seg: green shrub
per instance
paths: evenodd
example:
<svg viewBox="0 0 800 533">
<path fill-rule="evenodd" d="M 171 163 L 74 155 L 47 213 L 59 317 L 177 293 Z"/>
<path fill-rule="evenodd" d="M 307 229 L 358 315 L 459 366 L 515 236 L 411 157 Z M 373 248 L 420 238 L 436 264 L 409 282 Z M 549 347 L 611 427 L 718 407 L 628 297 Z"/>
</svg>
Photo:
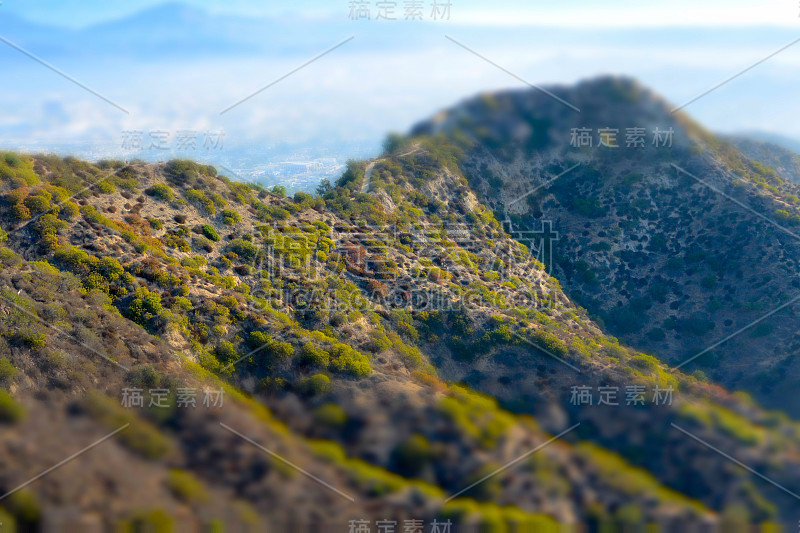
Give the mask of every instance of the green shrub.
<svg viewBox="0 0 800 533">
<path fill-rule="evenodd" d="M 48 350 L 43 353 L 40 361 L 37 362 L 42 369 L 46 370 L 52 370 L 65 369 L 68 365 L 71 358 L 67 353 L 59 349 Z"/>
<path fill-rule="evenodd" d="M 94 290 L 106 293 L 110 292 L 110 287 L 107 281 L 103 277 L 98 274 L 93 272 L 83 279 L 83 284 L 84 288 L 88 291 L 92 291 Z"/>
<path fill-rule="evenodd" d="M 0 382 L 7 382 L 12 380 L 17 374 L 17 370 L 14 366 L 8 359 L 4 358 L 0 358 Z"/>
<path fill-rule="evenodd" d="M 50 250 L 56 249 L 58 245 L 58 231 L 65 228 L 69 225 L 63 221 L 58 219 L 55 215 L 49 213 L 42 216 L 33 224 L 33 230 L 40 236 L 40 243 L 44 245 Z"/>
<path fill-rule="evenodd" d="M 711 289 L 717 284 L 718 280 L 717 276 L 711 274 L 701 279 L 701 286 L 705 289 Z"/>
<path fill-rule="evenodd" d="M 43 348 L 46 344 L 46 336 L 43 332 L 33 328 L 25 328 L 16 331 L 12 338 L 16 345 L 23 346 L 32 349 L 38 349 Z"/>
<path fill-rule="evenodd" d="M 214 227 L 208 224 L 201 225 L 202 234 L 207 238 L 214 242 L 218 242 L 220 240 L 220 236 Z"/>
<path fill-rule="evenodd" d="M 644 517 L 641 509 L 636 503 L 627 503 L 619 508 L 616 512 L 616 520 L 621 531 L 636 531 L 643 525 Z"/>
<path fill-rule="evenodd" d="M 290 217 L 292 215 L 285 209 L 278 206 L 267 206 L 263 204 L 257 205 L 258 218 L 264 221 L 280 220 L 284 220 Z"/>
<path fill-rule="evenodd" d="M 176 296 L 172 309 L 183 312 L 188 312 L 192 310 L 193 306 L 191 300 L 182 296 Z"/>
<path fill-rule="evenodd" d="M 398 446 L 393 453 L 393 461 L 398 471 L 407 477 L 414 477 L 420 474 L 423 469 L 432 458 L 432 453 L 430 444 L 424 436 L 420 435 L 413 435 L 406 441 Z"/>
<path fill-rule="evenodd" d="M 215 347 L 214 352 L 218 360 L 224 363 L 232 363 L 239 359 L 240 355 L 234 344 L 227 341 L 222 341 Z"/>
<path fill-rule="evenodd" d="M 784 222 L 788 221 L 791 217 L 791 213 L 783 209 L 779 209 L 775 211 L 775 218 L 777 218 L 779 222 Z"/>
<path fill-rule="evenodd" d="M 0 524 L 2 524 L 3 529 L 8 533 L 15 533 L 18 531 L 16 521 L 14 517 L 8 512 L 4 508 L 0 507 Z"/>
<path fill-rule="evenodd" d="M 132 300 L 125 313 L 127 317 L 142 326 L 147 326 L 151 319 L 160 314 L 163 309 L 161 301 L 161 297 L 159 293 L 150 291 L 145 287 L 139 287 L 136 291 Z"/>
<path fill-rule="evenodd" d="M 420 350 L 415 346 L 405 344 L 401 342 L 394 346 L 396 352 L 407 368 L 412 369 L 419 369 L 425 365 L 425 359 Z"/>
<path fill-rule="evenodd" d="M 479 500 L 497 500 L 502 492 L 503 488 L 501 482 L 502 476 L 495 476 L 487 478 L 502 466 L 491 462 L 487 462 L 477 468 L 467 479 L 467 485 L 469 486 L 485 478 L 485 481 L 476 484 L 463 494 L 466 496 Z"/>
<path fill-rule="evenodd" d="M 116 281 L 124 273 L 124 269 L 117 259 L 108 256 L 92 262 L 92 270 L 96 272 L 109 281 Z"/>
<path fill-rule="evenodd" d="M 143 512 L 139 512 L 132 516 L 129 522 L 122 522 L 117 530 L 129 530 L 135 532 L 160 533 L 173 533 L 175 530 L 174 520 L 166 511 L 159 509 Z"/>
<path fill-rule="evenodd" d="M 443 414 L 451 420 L 465 438 L 474 439 L 483 449 L 493 449 L 503 439 L 509 429 L 514 423 L 514 418 L 508 413 L 498 409 L 497 402 L 492 398 L 459 386 L 452 386 L 448 395 L 440 400 L 439 407 Z"/>
<path fill-rule="evenodd" d="M 28 207 L 21 203 L 15 203 L 12 208 L 12 214 L 15 219 L 19 221 L 27 220 L 31 218 L 31 214 Z"/>
<path fill-rule="evenodd" d="M 20 264 L 22 260 L 20 256 L 11 250 L 7 248 L 0 248 L 0 264 L 6 267 L 12 267 Z"/>
<path fill-rule="evenodd" d="M 367 356 L 357 351 L 347 344 L 341 343 L 337 343 L 330 349 L 329 353 L 331 358 L 330 369 L 336 372 L 350 375 L 356 377 L 362 377 L 370 374 L 372 370 Z"/>
<path fill-rule="evenodd" d="M 535 346 L 539 346 L 560 357 L 565 357 L 568 355 L 569 351 L 565 343 L 556 336 L 548 332 L 541 330 L 535 330 L 530 336 L 530 340 Z"/>
<path fill-rule="evenodd" d="M 162 200 L 169 202 L 173 201 L 175 198 L 174 192 L 167 184 L 154 184 L 154 185 L 144 192 L 149 195 Z"/>
<path fill-rule="evenodd" d="M 38 531 L 40 528 L 36 526 L 40 523 L 42 516 L 41 506 L 35 494 L 26 489 L 13 493 L 4 503 L 8 510 L 15 518 L 21 531 Z"/>
<path fill-rule="evenodd" d="M 617 305 L 608 312 L 605 318 L 608 325 L 615 333 L 622 334 L 626 334 L 639 332 L 644 326 L 646 322 L 646 314 L 640 310 L 636 309 L 631 306 L 625 307 Z"/>
<path fill-rule="evenodd" d="M 300 393 L 312 396 L 327 393 L 330 389 L 330 378 L 324 374 L 316 374 L 301 379 L 298 383 L 297 388 Z"/>
<path fill-rule="evenodd" d="M 323 368 L 327 368 L 330 361 L 330 357 L 328 352 L 310 342 L 306 342 L 302 347 L 300 355 L 300 361 L 311 366 Z"/>
<path fill-rule="evenodd" d="M 12 424 L 21 420 L 25 415 L 25 410 L 11 395 L 8 391 L 0 388 L 0 423 Z"/>
<path fill-rule="evenodd" d="M 41 181 L 33 169 L 33 163 L 31 159 L 25 156 L 21 157 L 16 154 L 8 152 L 0 153 L 0 180 L 21 181 L 28 185 L 33 185 Z"/>
<path fill-rule="evenodd" d="M 228 205 L 228 203 L 223 196 L 215 192 L 210 192 L 209 196 L 218 208 L 223 208 Z"/>
<path fill-rule="evenodd" d="M 97 182 L 97 189 L 100 193 L 107 194 L 113 193 L 115 190 L 115 186 L 110 182 L 106 180 Z"/>
<path fill-rule="evenodd" d="M 252 263 L 257 258 L 259 250 L 257 246 L 251 242 L 236 238 L 232 240 L 228 247 L 228 249 L 236 254 L 245 262 Z"/>
<path fill-rule="evenodd" d="M 604 215 L 607 211 L 597 197 L 590 197 L 588 198 L 576 198 L 572 200 L 571 207 L 581 215 L 590 218 L 596 218 Z"/>
<path fill-rule="evenodd" d="M 24 204 L 32 214 L 39 214 L 44 213 L 50 209 L 50 202 L 48 198 L 42 195 L 30 195 L 24 200 Z"/>
<path fill-rule="evenodd" d="M 313 413 L 313 417 L 315 424 L 326 428 L 339 429 L 343 427 L 347 420 L 347 415 L 343 408 L 336 404 L 332 403 L 326 403 L 316 408 Z"/>
<path fill-rule="evenodd" d="M 177 469 L 171 469 L 167 476 L 166 483 L 171 492 L 179 499 L 187 503 L 201 503 L 206 502 L 210 499 L 208 491 L 201 480 L 200 480 L 190 472 Z"/>
<path fill-rule="evenodd" d="M 18 168 L 22 166 L 22 161 L 20 157 L 16 154 L 12 152 L 0 152 L 1 161 L 11 168 Z"/>
<path fill-rule="evenodd" d="M 207 215 L 213 215 L 216 211 L 216 206 L 211 198 L 205 195 L 203 191 L 196 189 L 188 189 L 185 194 L 188 201 L 193 204 L 201 208 Z"/>
<path fill-rule="evenodd" d="M 295 203 L 300 204 L 306 203 L 312 200 L 313 199 L 312 195 L 309 194 L 301 191 L 297 191 L 299 192 L 296 192 L 293 199 Z"/>
<path fill-rule="evenodd" d="M 67 201 L 60 205 L 59 217 L 64 220 L 68 220 L 69 221 L 75 219 L 80 213 L 79 205 L 71 201 Z"/>
<path fill-rule="evenodd" d="M 118 400 L 107 396 L 99 392 L 94 391 L 89 393 L 83 405 L 88 413 L 94 418 L 111 430 L 115 430 L 126 424 L 131 424 L 119 433 L 117 437 L 123 445 L 144 457 L 153 460 L 162 458 L 172 451 L 171 441 L 159 431 L 157 427 L 121 406 Z"/>
<path fill-rule="evenodd" d="M 226 226 L 234 225 L 241 222 L 241 217 L 238 212 L 231 209 L 224 209 L 222 212 L 223 221 Z"/>
<path fill-rule="evenodd" d="M 89 254 L 84 251 L 76 247 L 70 246 L 64 246 L 56 249 L 53 258 L 56 264 L 73 272 L 79 274 L 83 274 L 88 273 Z"/>
<path fill-rule="evenodd" d="M 392 342 L 386 334 L 380 331 L 374 330 L 370 332 L 367 346 L 368 350 L 374 353 L 380 353 L 392 347 Z"/>
<path fill-rule="evenodd" d="M 191 248 L 197 251 L 203 251 L 209 253 L 214 250 L 214 246 L 212 241 L 203 236 L 198 236 L 193 238 Z"/>
<path fill-rule="evenodd" d="M 144 365 L 133 368 L 128 378 L 128 382 L 134 387 L 146 389 L 153 388 L 158 388 L 162 378 L 161 374 L 151 365 Z"/>
<path fill-rule="evenodd" d="M 293 355 L 294 349 L 291 343 L 285 342 L 274 342 L 270 348 L 270 353 L 274 359 L 285 360 L 290 359 Z"/>
<path fill-rule="evenodd" d="M 657 369 L 659 365 L 658 360 L 654 357 L 644 354 L 640 354 L 642 355 L 637 355 L 631 358 L 630 361 L 631 366 L 646 371 L 651 372 Z"/>
<path fill-rule="evenodd" d="M 192 184 L 196 182 L 201 174 L 213 177 L 217 175 L 216 169 L 210 165 L 201 165 L 193 161 L 175 159 L 167 162 L 165 166 L 165 172 L 169 179 L 178 184 Z"/>
<path fill-rule="evenodd" d="M 260 331 L 255 331 L 250 333 L 247 340 L 248 347 L 253 350 L 258 349 L 275 341 L 270 335 L 264 332 Z"/>
</svg>

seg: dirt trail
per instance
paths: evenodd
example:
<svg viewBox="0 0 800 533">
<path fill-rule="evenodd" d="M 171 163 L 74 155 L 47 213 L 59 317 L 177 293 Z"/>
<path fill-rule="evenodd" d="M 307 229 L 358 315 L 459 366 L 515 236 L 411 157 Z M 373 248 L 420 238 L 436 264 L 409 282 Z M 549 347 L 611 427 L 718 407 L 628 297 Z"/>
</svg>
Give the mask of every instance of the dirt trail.
<svg viewBox="0 0 800 533">
<path fill-rule="evenodd" d="M 368 192 L 371 175 L 372 171 L 374 167 L 377 162 L 382 161 L 382 159 L 378 159 L 370 162 L 365 168 L 365 172 L 363 181 L 361 187 L 360 192 L 364 193 Z"/>
<path fill-rule="evenodd" d="M 371 161 L 365 168 L 365 172 L 363 181 L 360 190 L 361 193 L 365 193 L 369 192 L 369 186 L 372 172 L 376 163 L 383 161 L 386 158 L 381 158 Z M 419 151 L 420 147 L 418 144 L 414 144 L 411 149 L 407 153 L 399 154 L 395 157 L 404 157 L 412 154 Z"/>
</svg>

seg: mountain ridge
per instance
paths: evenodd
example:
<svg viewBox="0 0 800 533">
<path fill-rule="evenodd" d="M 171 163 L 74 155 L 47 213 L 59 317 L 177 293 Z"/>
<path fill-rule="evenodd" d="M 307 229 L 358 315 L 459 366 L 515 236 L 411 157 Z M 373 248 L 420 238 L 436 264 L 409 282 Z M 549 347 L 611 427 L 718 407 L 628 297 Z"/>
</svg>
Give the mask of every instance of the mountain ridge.
<svg viewBox="0 0 800 533">
<path fill-rule="evenodd" d="M 452 139 L 468 138 L 473 144 L 463 162 L 471 184 L 500 218 L 507 215 L 524 225 L 548 218 L 559 222 L 566 240 L 564 255 L 555 261 L 558 275 L 570 294 L 621 337 L 639 347 L 669 356 L 676 365 L 696 355 L 715 341 L 759 318 L 760 314 L 747 310 L 747 297 L 763 301 L 753 309 L 763 309 L 763 314 L 786 303 L 796 291 L 797 252 L 793 238 L 796 211 L 797 185 L 782 178 L 768 166 L 744 156 L 732 145 L 720 140 L 684 116 L 669 113 L 670 106 L 630 80 L 611 77 L 576 86 L 570 93 L 554 87 L 557 96 L 579 103 L 597 97 L 597 113 L 584 105 L 580 114 L 573 113 L 555 134 L 549 126 L 551 117 L 566 113 L 564 106 L 541 93 L 501 93 L 492 97 L 504 105 L 503 117 L 493 114 L 489 127 L 475 124 L 490 105 L 475 98 L 453 112 L 454 117 L 445 128 Z M 775 298 L 763 295 L 761 279 L 738 284 L 740 311 L 714 320 L 712 316 L 727 309 L 708 311 L 709 300 L 732 301 L 731 284 L 724 285 L 725 269 L 740 269 L 726 275 L 745 276 L 744 264 L 758 258 L 777 271 L 770 282 Z M 571 128 L 619 128 L 619 148 L 589 147 L 574 149 L 569 146 Z M 669 149 L 659 150 L 648 141 L 645 148 L 629 149 L 623 145 L 625 127 L 674 129 Z M 769 236 L 752 241 L 753 252 L 720 223 L 737 215 L 732 209 L 745 213 L 741 217 Z M 569 159 L 585 163 L 546 188 L 541 177 L 549 162 Z M 527 127 L 518 117 L 534 107 L 533 100 L 539 106 L 529 120 L 541 126 L 538 137 L 526 136 L 527 147 L 512 137 L 511 129 Z M 746 387 L 764 400 L 770 396 L 761 389 L 766 384 L 768 367 L 762 367 L 759 386 L 751 381 Z M 794 346 L 791 331 L 781 331 L 777 346 L 791 354 Z M 740 337 L 737 355 L 752 349 L 765 356 L 765 348 Z M 411 134 L 434 131 L 438 118 L 419 125 Z M 697 287 L 687 296 L 679 285 L 685 280 L 684 271 Z M 658 317 L 648 331 L 641 331 L 651 308 Z M 683 306 L 691 323 L 678 323 L 683 318 L 673 311 Z M 678 197 L 688 205 L 702 203 L 706 208 L 690 210 L 678 203 Z M 740 378 L 729 372 L 722 382 L 733 386 Z M 677 338 L 682 335 L 699 338 L 689 347 Z M 536 190 L 538 196 L 515 200 L 527 190 Z M 714 247 L 709 247 L 710 232 L 719 231 Z M 791 385 L 774 392 L 773 398 L 782 398 Z M 602 288 L 623 287 L 619 294 Z M 782 371 L 780 379 L 797 379 Z M 652 286 L 654 273 L 660 287 Z M 477 118 L 469 118 L 470 105 Z M 782 400 L 773 400 L 775 406 L 784 405 Z M 485 135 L 476 141 L 475 132 Z"/>
</svg>

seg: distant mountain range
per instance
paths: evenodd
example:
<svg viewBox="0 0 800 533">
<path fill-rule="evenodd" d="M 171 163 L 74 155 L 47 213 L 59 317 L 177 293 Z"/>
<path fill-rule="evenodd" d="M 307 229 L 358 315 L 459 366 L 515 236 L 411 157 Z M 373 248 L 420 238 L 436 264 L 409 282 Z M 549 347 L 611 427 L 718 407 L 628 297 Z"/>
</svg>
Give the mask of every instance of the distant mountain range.
<svg viewBox="0 0 800 533">
<path fill-rule="evenodd" d="M 454 21 L 404 21 L 403 9 L 397 9 L 394 20 L 377 20 L 374 12 L 369 20 L 351 20 L 348 4 L 344 2 L 338 14 L 302 16 L 295 14 L 267 17 L 246 17 L 238 15 L 213 13 L 178 2 L 166 2 L 123 18 L 77 29 L 35 23 L 7 11 L 0 12 L 0 36 L 30 47 L 40 54 L 58 58 L 90 53 L 99 56 L 119 56 L 156 61 L 177 57 L 195 57 L 209 55 L 251 55 L 260 54 L 287 55 L 320 51 L 354 33 L 359 37 L 348 48 L 362 52 L 386 50 L 406 51 L 444 45 L 443 35 L 449 32 L 467 36 L 472 44 L 486 46 L 496 42 L 499 36 L 508 44 L 544 42 L 569 43 L 579 36 L 589 40 L 596 46 L 629 47 L 641 45 L 645 39 L 650 47 L 660 42 L 672 42 L 680 35 L 680 47 L 714 43 L 715 47 L 728 47 L 793 35 L 788 28 L 750 28 L 744 42 L 741 32 L 730 28 L 665 28 L 610 30 L 606 29 L 535 27 L 535 40 L 530 27 L 501 27 L 460 24 Z"/>
<path fill-rule="evenodd" d="M 764 164 L 775 170 L 783 179 L 797 183 L 800 178 L 800 142 L 794 139 L 778 135 L 761 132 L 753 132 L 753 133 L 736 136 L 725 137 L 748 157 Z"/>
<path fill-rule="evenodd" d="M 16 43 L 29 47 L 38 54 L 54 58 L 67 58 L 90 54 L 94 57 L 120 57 L 157 62 L 177 58 L 220 56 L 255 56 L 261 54 L 282 56 L 320 52 L 349 36 L 357 29 L 362 41 L 370 41 L 369 49 L 375 51 L 375 42 L 386 42 L 387 34 L 396 36 L 402 34 L 414 47 L 425 46 L 420 41 L 425 33 L 423 25 L 399 27 L 390 23 L 354 25 L 347 17 L 347 5 L 343 4 L 342 16 L 321 18 L 295 16 L 252 18 L 230 15 L 211 14 L 203 10 L 178 3 L 165 3 L 125 18 L 77 30 L 35 24 L 10 13 L 0 14 L 0 35 Z M 355 42 L 351 48 L 366 50 L 366 43 Z M 9 50 L 0 50 L 0 57 L 6 58 Z"/>
<path fill-rule="evenodd" d="M 744 132 L 731 137 L 738 138 L 749 139 L 771 144 L 791 151 L 796 154 L 800 154 L 800 140 L 795 138 L 773 133 L 761 131 L 751 131 L 749 132 Z"/>
</svg>

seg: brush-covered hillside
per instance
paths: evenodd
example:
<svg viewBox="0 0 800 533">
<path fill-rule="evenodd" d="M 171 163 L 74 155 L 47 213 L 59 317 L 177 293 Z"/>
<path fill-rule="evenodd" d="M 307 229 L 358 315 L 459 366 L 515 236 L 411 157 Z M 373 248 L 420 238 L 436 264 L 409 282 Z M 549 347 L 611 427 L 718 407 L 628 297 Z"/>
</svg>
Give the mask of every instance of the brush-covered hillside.
<svg viewBox="0 0 800 533">
<path fill-rule="evenodd" d="M 798 156 L 777 146 L 750 140 L 719 138 L 633 79 L 605 76 L 568 87 L 552 87 L 551 95 L 535 90 L 487 94 L 465 101 L 416 126 L 414 134 L 440 135 L 462 148 L 459 166 L 480 200 L 519 231 L 540 230 L 545 220 L 553 236 L 546 251 L 552 250 L 551 273 L 561 282 L 571 299 L 585 308 L 597 323 L 626 343 L 653 354 L 686 372 L 698 371 L 729 388 L 745 390 L 766 405 L 800 414 L 800 404 L 794 392 L 800 382 L 796 317 L 800 295 L 800 194 Z"/>
<path fill-rule="evenodd" d="M 747 394 L 732 392 L 699 373 L 684 373 L 666 365 L 679 338 L 674 328 L 646 353 L 609 334 L 617 327 L 573 283 L 566 259 L 583 251 L 581 234 L 568 234 L 547 258 L 495 213 L 494 189 L 502 196 L 513 181 L 492 177 L 497 187 L 485 188 L 473 172 L 481 145 L 465 135 L 420 130 L 411 135 L 390 137 L 384 154 L 372 161 L 352 161 L 336 184 L 322 184 L 317 194 L 298 193 L 293 197 L 219 176 L 215 168 L 178 160 L 160 163 L 105 161 L 94 164 L 70 158 L 4 153 L 0 159 L 0 507 L 4 523 L 21 530 L 346 531 L 358 521 L 394 521 L 451 522 L 457 531 L 558 531 L 561 525 L 584 525 L 595 530 L 654 527 L 678 531 L 794 521 L 800 489 L 800 425 L 781 412 L 763 408 Z M 502 119 L 541 120 L 504 104 L 503 94 L 480 99 Z M 765 202 L 783 192 L 784 181 L 759 184 L 742 179 L 743 187 Z M 549 156 L 542 170 L 553 176 L 575 164 L 567 153 Z M 626 282 L 598 278 L 597 286 L 625 302 Z M 715 198 L 685 182 L 683 191 L 707 203 Z M 762 278 L 791 263 L 788 259 L 757 274 Z M 599 231 L 606 219 L 595 217 L 585 228 Z M 651 324 L 646 306 L 634 318 Z M 536 92 L 512 96 L 538 103 Z M 605 257 L 614 266 L 614 240 Z M 625 183 L 603 189 L 627 191 Z M 765 289 L 771 303 L 780 294 Z M 752 161 L 731 150 L 727 156 Z"/>
</svg>

